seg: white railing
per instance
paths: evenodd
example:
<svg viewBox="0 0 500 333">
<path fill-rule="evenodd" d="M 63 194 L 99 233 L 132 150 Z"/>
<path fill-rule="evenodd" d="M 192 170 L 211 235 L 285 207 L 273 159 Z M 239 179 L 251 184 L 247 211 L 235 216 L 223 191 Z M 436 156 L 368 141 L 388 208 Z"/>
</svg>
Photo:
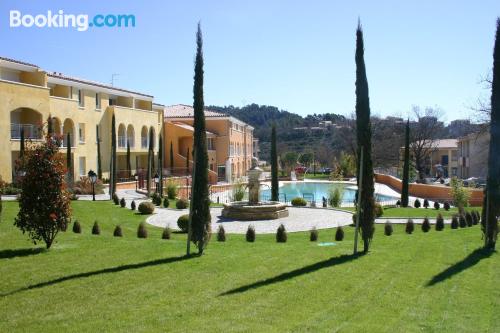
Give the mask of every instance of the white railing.
<svg viewBox="0 0 500 333">
<path fill-rule="evenodd" d="M 41 133 L 38 126 L 33 124 L 27 124 L 11 123 L 11 138 L 14 139 L 20 139 L 21 137 L 21 132 L 23 129 L 24 133 L 24 138 L 27 139 L 41 139 Z"/>
</svg>

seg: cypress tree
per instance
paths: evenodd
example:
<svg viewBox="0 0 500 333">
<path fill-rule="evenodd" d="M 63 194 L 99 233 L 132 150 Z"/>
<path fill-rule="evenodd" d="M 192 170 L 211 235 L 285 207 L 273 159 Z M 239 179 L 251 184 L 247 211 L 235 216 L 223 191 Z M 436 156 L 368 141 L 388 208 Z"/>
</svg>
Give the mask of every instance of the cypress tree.
<svg viewBox="0 0 500 333">
<path fill-rule="evenodd" d="M 169 155 L 170 159 L 170 171 L 173 176 L 174 168 L 174 160 L 173 147 L 173 143 L 171 140 L 170 149 Z"/>
<path fill-rule="evenodd" d="M 409 173 L 410 153 L 409 149 L 410 141 L 410 124 L 408 118 L 405 130 L 405 147 L 404 154 L 403 177 L 402 182 L 401 205 L 403 207 L 408 207 L 409 195 Z"/>
<path fill-rule="evenodd" d="M 358 187 L 362 188 L 361 195 L 358 202 L 361 206 L 360 213 L 360 220 L 361 234 L 364 246 L 363 253 L 368 252 L 370 243 L 374 232 L 374 191 L 373 170 L 371 154 L 371 128 L 368 84 L 364 59 L 364 53 L 363 30 L 359 21 L 356 33 L 356 51 L 355 55 L 356 69 L 356 117 L 358 157 L 363 149 L 363 166 L 358 160 Z M 362 184 L 359 184 L 359 177 L 361 172 L 363 172 L 363 177 Z"/>
<path fill-rule="evenodd" d="M 204 108 L 203 84 L 204 78 L 203 65 L 202 34 L 199 22 L 196 38 L 197 40 L 197 49 L 194 73 L 193 100 L 194 116 L 194 142 L 193 146 L 194 156 L 194 164 L 192 184 L 192 198 L 190 206 L 190 221 L 188 225 L 188 243 L 190 238 L 198 248 L 198 252 L 201 256 L 209 241 L 211 217 L 209 208 L 210 204 L 208 185 L 208 155 L 206 143 L 206 134 Z"/>
<path fill-rule="evenodd" d="M 100 140 L 99 129 L 99 125 L 96 125 L 96 130 L 97 148 L 97 173 L 98 179 L 102 179 L 102 172 L 101 159 Z"/>
<path fill-rule="evenodd" d="M 490 134 L 490 139 L 488 163 L 488 170 L 486 191 L 487 197 L 486 203 L 483 207 L 483 212 L 486 212 L 485 229 L 485 248 L 491 250 L 495 249 L 498 230 L 498 225 L 497 218 L 500 214 L 500 18 L 497 18 L 496 32 L 493 57 L 493 73 L 491 93 L 491 111 Z"/>
<path fill-rule="evenodd" d="M 153 145 L 153 132 L 150 128 L 149 133 L 149 138 L 148 157 L 147 166 L 146 181 L 147 195 L 148 193 L 148 196 L 151 191 L 151 181 L 152 173 Z"/>
<path fill-rule="evenodd" d="M 49 137 L 52 137 L 53 135 L 53 119 L 49 113 L 49 115 L 47 121 L 47 133 Z"/>
<path fill-rule="evenodd" d="M 68 132 L 67 135 L 67 145 L 66 160 L 68 185 L 70 185 L 67 187 L 71 188 L 72 183 L 73 179 L 72 170 L 71 148 L 71 139 L 70 132 Z"/>
<path fill-rule="evenodd" d="M 117 173 L 117 167 L 116 146 L 116 122 L 114 112 L 112 116 L 111 141 L 112 145 L 111 150 L 111 163 L 110 186 L 110 196 L 112 199 L 112 196 L 116 193 Z"/>
<path fill-rule="evenodd" d="M 126 166 L 127 170 L 128 178 L 131 178 L 131 161 L 130 144 L 128 139 L 127 137 L 127 142 L 126 159 Z"/>
<path fill-rule="evenodd" d="M 163 156 L 162 151 L 163 153 L 163 147 L 162 136 L 160 133 L 159 137 L 158 156 L 158 165 L 159 185 L 159 192 L 161 198 L 163 195 Z"/>
<path fill-rule="evenodd" d="M 24 156 L 25 148 L 25 142 L 24 127 L 21 126 L 20 135 L 20 151 L 19 156 L 21 160 Z"/>
<path fill-rule="evenodd" d="M 279 201 L 279 191 L 278 170 L 278 161 L 277 157 L 276 138 L 276 127 L 273 123 L 271 134 L 271 201 Z"/>
<path fill-rule="evenodd" d="M 190 151 L 188 146 L 187 150 L 186 163 L 186 175 L 189 175 L 189 171 L 190 155 Z"/>
</svg>

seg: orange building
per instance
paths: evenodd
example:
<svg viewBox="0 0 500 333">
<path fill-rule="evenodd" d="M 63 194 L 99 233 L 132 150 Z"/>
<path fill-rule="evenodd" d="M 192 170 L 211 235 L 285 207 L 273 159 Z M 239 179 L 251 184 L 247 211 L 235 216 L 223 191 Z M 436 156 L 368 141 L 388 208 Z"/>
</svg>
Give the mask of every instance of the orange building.
<svg viewBox="0 0 500 333">
<path fill-rule="evenodd" d="M 250 168 L 253 154 L 253 127 L 233 117 L 221 113 L 205 110 L 208 157 L 209 161 L 209 176 L 211 183 L 222 182 L 232 182 L 246 176 L 246 172 Z M 166 107 L 164 112 L 165 162 L 166 172 L 175 175 L 185 175 L 192 171 L 192 154 L 194 127 L 193 129 L 194 111 L 192 106 L 179 104 Z M 171 148 L 173 157 L 173 164 L 171 160 Z M 189 167 L 188 164 L 188 151 L 189 153 Z"/>
</svg>

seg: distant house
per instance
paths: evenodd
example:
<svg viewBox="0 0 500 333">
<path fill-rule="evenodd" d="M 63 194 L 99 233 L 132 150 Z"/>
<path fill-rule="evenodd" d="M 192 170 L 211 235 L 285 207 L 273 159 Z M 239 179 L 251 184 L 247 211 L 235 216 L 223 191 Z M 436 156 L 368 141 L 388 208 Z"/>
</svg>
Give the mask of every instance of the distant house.
<svg viewBox="0 0 500 333">
<path fill-rule="evenodd" d="M 441 176 L 445 177 L 458 176 L 458 156 L 457 139 L 441 139 L 433 142 L 431 146 L 432 150 L 425 162 L 425 169 L 428 176 L 434 177 Z M 402 165 L 404 158 L 404 147 L 400 147 L 400 160 Z"/>
<path fill-rule="evenodd" d="M 459 139 L 458 142 L 458 147 L 459 161 L 458 159 L 459 173 L 459 177 L 466 179 L 471 177 L 486 178 L 487 174 L 488 153 L 490 137 L 489 131 L 482 133 L 473 133 Z"/>
</svg>

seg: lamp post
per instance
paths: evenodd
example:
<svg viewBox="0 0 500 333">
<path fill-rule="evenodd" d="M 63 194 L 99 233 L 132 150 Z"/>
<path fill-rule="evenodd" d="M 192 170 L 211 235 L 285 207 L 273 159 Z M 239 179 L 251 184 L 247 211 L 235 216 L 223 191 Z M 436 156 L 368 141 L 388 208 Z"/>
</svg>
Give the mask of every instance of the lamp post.
<svg viewBox="0 0 500 333">
<path fill-rule="evenodd" d="M 155 192 L 158 193 L 159 179 L 159 178 L 158 174 L 155 174 L 154 176 L 155 188 Z"/>
<path fill-rule="evenodd" d="M 90 180 L 92 185 L 92 189 L 93 201 L 95 201 L 95 184 L 97 180 L 97 174 L 92 170 L 91 169 L 88 173 L 88 176 Z"/>
<path fill-rule="evenodd" d="M 138 175 L 136 172 L 134 175 L 135 183 L 136 191 L 137 193 L 138 187 Z"/>
</svg>

